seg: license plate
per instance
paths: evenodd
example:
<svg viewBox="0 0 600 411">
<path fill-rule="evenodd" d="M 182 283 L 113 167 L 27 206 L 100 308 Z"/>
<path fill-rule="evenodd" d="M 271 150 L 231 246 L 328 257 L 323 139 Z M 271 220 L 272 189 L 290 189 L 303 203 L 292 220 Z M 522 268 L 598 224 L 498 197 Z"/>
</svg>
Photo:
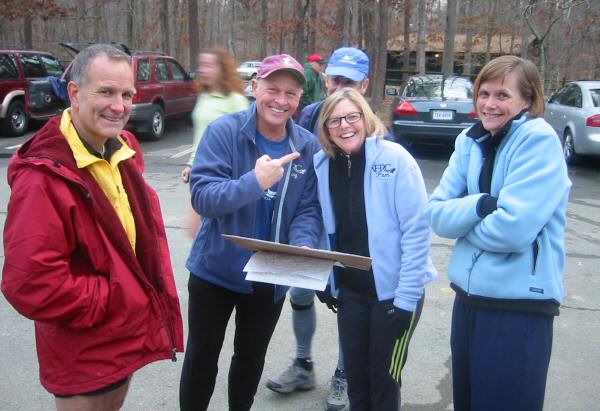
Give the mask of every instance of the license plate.
<svg viewBox="0 0 600 411">
<path fill-rule="evenodd" d="M 450 110 L 432 110 L 431 112 L 433 121 L 434 120 L 450 121 L 453 120 L 454 111 Z"/>
</svg>

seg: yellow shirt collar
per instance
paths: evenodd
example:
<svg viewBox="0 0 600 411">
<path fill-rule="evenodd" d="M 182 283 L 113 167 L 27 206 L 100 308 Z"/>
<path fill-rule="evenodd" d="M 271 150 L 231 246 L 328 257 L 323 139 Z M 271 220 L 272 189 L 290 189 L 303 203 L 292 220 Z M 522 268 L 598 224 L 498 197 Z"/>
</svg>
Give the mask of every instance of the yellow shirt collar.
<svg viewBox="0 0 600 411">
<path fill-rule="evenodd" d="M 71 108 L 64 110 L 61 120 L 60 130 L 65 137 L 73 153 L 78 168 L 84 168 L 96 162 L 105 160 L 94 155 L 84 146 L 72 122 L 71 115 Z M 128 159 L 135 155 L 135 151 L 129 147 L 121 136 L 116 136 L 123 145 L 111 156 L 110 161 L 111 166 L 114 167 L 121 161 Z"/>
</svg>

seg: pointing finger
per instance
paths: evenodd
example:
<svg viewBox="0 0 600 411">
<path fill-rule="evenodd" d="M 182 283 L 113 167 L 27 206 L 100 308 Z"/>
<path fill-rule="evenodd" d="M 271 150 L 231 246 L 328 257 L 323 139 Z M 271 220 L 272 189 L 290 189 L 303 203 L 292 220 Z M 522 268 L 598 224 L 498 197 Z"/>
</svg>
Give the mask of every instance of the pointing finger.
<svg viewBox="0 0 600 411">
<path fill-rule="evenodd" d="M 282 157 L 277 160 L 273 160 L 278 162 L 278 164 L 282 166 L 300 157 L 300 153 L 298 152 L 292 152 Z"/>
</svg>

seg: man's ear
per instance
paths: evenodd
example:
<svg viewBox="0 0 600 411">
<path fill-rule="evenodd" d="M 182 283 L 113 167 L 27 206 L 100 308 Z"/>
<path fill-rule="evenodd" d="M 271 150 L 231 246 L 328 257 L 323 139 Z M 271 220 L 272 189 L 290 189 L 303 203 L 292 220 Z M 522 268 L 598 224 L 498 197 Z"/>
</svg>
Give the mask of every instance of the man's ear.
<svg viewBox="0 0 600 411">
<path fill-rule="evenodd" d="M 71 80 L 67 85 L 67 90 L 70 102 L 72 107 L 77 108 L 79 107 L 78 96 L 79 90 L 79 86 Z"/>
<path fill-rule="evenodd" d="M 252 84 L 252 91 L 255 92 L 257 88 L 258 84 L 258 80 L 257 79 L 253 79 L 251 80 Z"/>
<path fill-rule="evenodd" d="M 369 79 L 367 78 L 365 78 L 361 83 L 360 87 L 360 91 L 363 96 L 366 92 L 368 88 L 369 83 Z"/>
</svg>

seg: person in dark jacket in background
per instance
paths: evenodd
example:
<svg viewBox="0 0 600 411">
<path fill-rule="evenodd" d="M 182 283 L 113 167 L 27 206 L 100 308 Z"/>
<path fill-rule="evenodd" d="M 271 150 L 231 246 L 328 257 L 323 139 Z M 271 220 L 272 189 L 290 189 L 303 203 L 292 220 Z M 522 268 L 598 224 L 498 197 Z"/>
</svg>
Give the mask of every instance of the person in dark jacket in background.
<svg viewBox="0 0 600 411">
<path fill-rule="evenodd" d="M 7 299 L 21 314 L 35 321 L 36 339 L 42 386 L 55 395 L 56 408 L 61 411 L 111 411 L 121 409 L 133 373 L 144 365 L 160 359 L 175 359 L 175 351 L 183 351 L 183 327 L 164 226 L 157 194 L 142 178 L 143 156 L 139 145 L 132 134 L 122 130 L 129 118 L 135 91 L 130 57 L 109 45 L 94 45 L 79 53 L 73 63 L 68 90 L 72 107 L 50 121 L 16 153 L 9 166 L 8 179 L 12 190 L 4 232 L 5 258 L 2 281 L 2 290 Z"/>
<path fill-rule="evenodd" d="M 546 380 L 551 354 L 554 318 L 564 297 L 563 274 L 565 259 L 564 239 L 570 182 L 559 139 L 552 127 L 542 118 L 545 104 L 539 72 L 533 63 L 515 56 L 501 56 L 489 62 L 480 72 L 474 85 L 474 102 L 480 121 L 457 137 L 453 154 L 439 184 L 425 209 L 425 214 L 435 232 L 442 237 L 457 239 L 448 271 L 452 287 L 456 293 L 452 315 L 451 340 L 454 407 L 457 411 L 482 410 L 506 410 L 539 411 L 543 409 Z"/>
<path fill-rule="evenodd" d="M 312 161 L 319 144 L 313 135 L 295 124 L 291 119 L 299 103 L 305 81 L 302 66 L 288 54 L 268 56 L 263 60 L 252 87 L 256 101 L 248 110 L 222 116 L 209 125 L 200 144 L 191 173 L 190 185 L 193 208 L 204 217 L 204 222 L 194 241 L 187 263 L 190 272 L 188 317 L 189 333 L 180 386 L 180 405 L 182 410 L 207 410 L 214 389 L 217 372 L 217 364 L 229 318 L 235 308 L 234 350 L 228 377 L 229 410 L 247 410 L 251 408 L 264 365 L 265 354 L 283 305 L 286 287 L 247 281 L 243 269 L 252 253 L 224 239 L 220 234 L 231 234 L 299 246 L 316 247 L 322 230 L 321 214 L 316 192 L 316 178 Z"/>
<path fill-rule="evenodd" d="M 303 65 L 306 83 L 303 89 L 303 93 L 298 111 L 301 111 L 306 106 L 316 102 L 322 101 L 326 96 L 325 82 L 323 74 L 326 62 L 320 54 L 313 54 L 308 57 L 308 62 Z"/>
</svg>

